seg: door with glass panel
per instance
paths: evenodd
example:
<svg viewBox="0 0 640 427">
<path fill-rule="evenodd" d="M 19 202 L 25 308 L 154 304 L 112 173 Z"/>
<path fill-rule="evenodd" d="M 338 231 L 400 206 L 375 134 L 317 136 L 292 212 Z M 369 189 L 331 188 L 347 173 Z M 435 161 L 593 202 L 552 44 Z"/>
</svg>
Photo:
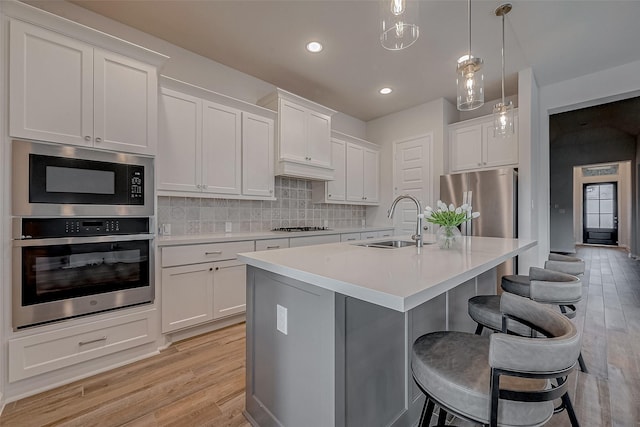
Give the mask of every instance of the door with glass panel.
<svg viewBox="0 0 640 427">
<path fill-rule="evenodd" d="M 583 205 L 584 209 L 583 230 L 583 242 L 590 244 L 617 245 L 618 241 L 617 194 L 617 183 L 593 183 L 584 185 Z"/>
</svg>

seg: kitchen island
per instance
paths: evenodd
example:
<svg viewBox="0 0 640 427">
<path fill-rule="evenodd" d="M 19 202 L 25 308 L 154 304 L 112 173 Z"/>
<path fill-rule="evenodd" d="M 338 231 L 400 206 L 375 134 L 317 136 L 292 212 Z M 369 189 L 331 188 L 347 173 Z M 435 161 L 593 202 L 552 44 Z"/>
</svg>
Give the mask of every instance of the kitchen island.
<svg viewBox="0 0 640 427">
<path fill-rule="evenodd" d="M 473 330 L 475 326 L 467 314 L 467 299 L 478 294 L 496 293 L 496 266 L 536 245 L 533 240 L 472 237 L 464 237 L 460 249 L 442 251 L 435 245 L 386 249 L 349 243 L 339 243 L 238 255 L 247 265 L 247 339 L 246 414 L 253 424 L 261 426 L 410 426 L 418 420 L 423 399 L 411 377 L 410 352 L 413 341 L 422 334 L 437 330 Z"/>
</svg>

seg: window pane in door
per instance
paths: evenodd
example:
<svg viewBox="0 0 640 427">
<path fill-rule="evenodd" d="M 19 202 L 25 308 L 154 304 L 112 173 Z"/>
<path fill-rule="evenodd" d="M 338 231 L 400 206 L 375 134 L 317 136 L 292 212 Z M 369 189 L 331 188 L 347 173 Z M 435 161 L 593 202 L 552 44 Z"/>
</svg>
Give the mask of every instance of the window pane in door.
<svg viewBox="0 0 640 427">
<path fill-rule="evenodd" d="M 600 203 L 600 213 L 605 213 L 612 214 L 613 212 L 613 200 L 601 200 Z"/>
<path fill-rule="evenodd" d="M 614 188 L 612 184 L 601 184 L 599 188 L 600 188 L 600 192 L 599 197 L 601 199 L 613 199 L 614 192 Z"/>
<path fill-rule="evenodd" d="M 586 216 L 586 220 L 587 224 L 586 223 L 587 228 L 599 228 L 599 214 L 587 214 Z"/>
<path fill-rule="evenodd" d="M 586 206 L 586 210 L 587 214 L 596 214 L 600 212 L 600 207 L 599 200 L 595 199 L 597 200 L 587 200 Z"/>
<path fill-rule="evenodd" d="M 589 199 L 599 199 L 599 194 L 598 187 L 592 186 L 588 186 L 586 189 L 586 198 Z"/>
<path fill-rule="evenodd" d="M 600 228 L 614 228 L 613 225 L 613 216 L 610 214 L 601 214 L 600 217 Z"/>
</svg>

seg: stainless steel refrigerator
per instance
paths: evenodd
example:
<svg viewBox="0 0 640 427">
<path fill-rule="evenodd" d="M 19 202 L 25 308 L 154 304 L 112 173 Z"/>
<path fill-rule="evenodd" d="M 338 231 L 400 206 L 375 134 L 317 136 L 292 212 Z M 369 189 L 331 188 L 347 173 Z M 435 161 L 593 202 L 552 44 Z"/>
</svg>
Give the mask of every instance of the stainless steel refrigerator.
<svg viewBox="0 0 640 427">
<path fill-rule="evenodd" d="M 489 237 L 517 238 L 517 171 L 511 167 L 491 170 L 445 175 L 440 176 L 440 199 L 448 205 L 452 203 L 457 207 L 467 202 L 473 207 L 473 211 L 480 212 L 480 216 L 462 226 L 461 231 L 466 235 Z M 498 267 L 498 283 L 503 274 L 515 274 L 517 263 L 513 260 Z"/>
</svg>

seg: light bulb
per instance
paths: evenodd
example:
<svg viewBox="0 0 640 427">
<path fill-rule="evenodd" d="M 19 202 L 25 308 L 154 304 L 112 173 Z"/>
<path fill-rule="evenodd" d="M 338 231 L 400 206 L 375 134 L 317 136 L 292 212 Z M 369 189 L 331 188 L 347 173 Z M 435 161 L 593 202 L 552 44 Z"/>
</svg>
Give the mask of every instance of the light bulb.
<svg viewBox="0 0 640 427">
<path fill-rule="evenodd" d="M 391 0 L 391 13 L 396 16 L 401 15 L 405 10 L 405 0 Z"/>
</svg>

